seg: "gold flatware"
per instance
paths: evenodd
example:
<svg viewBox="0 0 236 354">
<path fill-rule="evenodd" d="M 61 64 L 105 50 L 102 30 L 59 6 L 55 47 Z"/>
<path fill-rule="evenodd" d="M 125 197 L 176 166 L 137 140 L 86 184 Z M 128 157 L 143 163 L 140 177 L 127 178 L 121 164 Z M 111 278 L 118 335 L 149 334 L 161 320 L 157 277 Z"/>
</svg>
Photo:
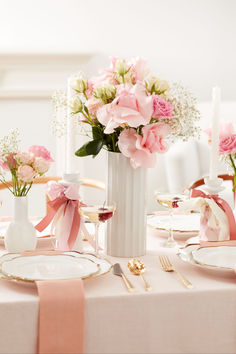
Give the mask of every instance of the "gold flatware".
<svg viewBox="0 0 236 354">
<path fill-rule="evenodd" d="M 143 281 L 145 286 L 145 290 L 147 291 L 151 291 L 152 290 L 151 287 L 144 277 L 143 274 L 145 272 L 146 268 L 143 262 L 140 260 L 133 258 L 128 263 L 128 267 L 131 273 L 138 276 L 142 276 L 141 277 Z"/>
<path fill-rule="evenodd" d="M 185 278 L 181 273 L 174 268 L 169 259 L 167 256 L 159 256 L 160 263 L 162 268 L 165 272 L 174 272 L 178 275 L 182 282 L 185 286 L 186 288 L 190 289 L 194 288 L 193 287 L 192 283 Z"/>
<path fill-rule="evenodd" d="M 126 286 L 128 291 L 131 292 L 135 292 L 136 290 L 136 289 L 133 285 L 128 279 L 123 272 L 119 263 L 117 263 L 113 265 L 113 271 L 114 275 L 121 276 Z"/>
</svg>

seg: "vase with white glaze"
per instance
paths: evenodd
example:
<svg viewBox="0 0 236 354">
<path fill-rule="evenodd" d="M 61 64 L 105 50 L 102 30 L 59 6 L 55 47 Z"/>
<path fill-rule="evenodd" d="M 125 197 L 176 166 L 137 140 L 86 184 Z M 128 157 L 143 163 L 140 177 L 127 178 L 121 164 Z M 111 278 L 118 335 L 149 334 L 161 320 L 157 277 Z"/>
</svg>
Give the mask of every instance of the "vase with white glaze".
<svg viewBox="0 0 236 354">
<path fill-rule="evenodd" d="M 108 204 L 113 201 L 116 202 L 116 210 L 112 218 L 107 221 L 106 236 L 106 251 L 108 255 L 119 257 L 137 257 L 145 255 L 146 251 L 146 169 L 141 167 L 134 169 L 130 164 L 130 160 L 121 153 L 108 152 L 107 157 L 107 195 L 106 200 Z"/>
<path fill-rule="evenodd" d="M 37 241 L 35 229 L 33 225 L 29 220 L 28 215 L 28 201 L 26 196 L 20 197 L 14 195 L 14 212 L 13 219 L 10 223 L 7 230 L 5 237 L 5 246 L 8 252 L 17 253 L 29 250 L 35 250 Z"/>
</svg>

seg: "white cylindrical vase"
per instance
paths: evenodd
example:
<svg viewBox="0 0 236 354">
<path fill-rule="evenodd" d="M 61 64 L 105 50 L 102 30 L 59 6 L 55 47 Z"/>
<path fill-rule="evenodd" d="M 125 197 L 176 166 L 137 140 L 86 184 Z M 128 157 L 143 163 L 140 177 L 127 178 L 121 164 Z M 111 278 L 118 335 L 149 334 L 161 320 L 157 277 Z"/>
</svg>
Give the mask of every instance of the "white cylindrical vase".
<svg viewBox="0 0 236 354">
<path fill-rule="evenodd" d="M 28 201 L 26 196 L 22 197 L 14 197 L 14 212 L 13 219 L 10 223 L 7 230 L 5 237 L 5 246 L 8 252 L 15 253 L 22 252 L 28 250 L 35 250 L 37 242 L 36 233 L 35 229 L 33 225 L 28 218 Z"/>
<path fill-rule="evenodd" d="M 134 169 L 130 164 L 130 160 L 120 153 L 108 152 L 107 163 L 107 203 L 114 201 L 116 204 L 116 210 L 112 218 L 107 221 L 106 236 L 106 250 L 108 255 L 119 257 L 136 257 L 145 255 L 146 251 L 146 169 L 141 167 Z"/>
</svg>

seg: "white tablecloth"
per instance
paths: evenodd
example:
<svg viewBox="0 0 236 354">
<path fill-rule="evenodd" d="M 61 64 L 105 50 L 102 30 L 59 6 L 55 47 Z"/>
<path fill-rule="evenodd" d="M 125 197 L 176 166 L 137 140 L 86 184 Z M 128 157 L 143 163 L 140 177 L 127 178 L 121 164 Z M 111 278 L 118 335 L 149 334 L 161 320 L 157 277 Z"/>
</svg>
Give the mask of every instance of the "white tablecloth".
<svg viewBox="0 0 236 354">
<path fill-rule="evenodd" d="M 138 293 L 128 293 L 120 277 L 115 276 L 111 273 L 97 278 L 84 281 L 86 298 L 86 324 L 85 353 L 236 353 L 236 276 L 233 272 L 220 274 L 214 271 L 206 271 L 185 263 L 178 259 L 173 251 L 158 247 L 158 239 L 153 236 L 148 238 L 148 254 L 142 258 L 147 268 L 146 278 L 152 286 L 152 292 L 146 293 L 141 279 L 128 273 L 127 266 L 127 259 L 116 259 L 109 257 L 112 262 L 120 262 L 127 275 L 138 289 Z M 14 353 L 31 354 L 36 353 L 38 310 L 39 302 L 35 286 L 21 285 L 1 280 L 0 285 L 0 354 Z M 161 270 L 157 254 L 169 254 L 174 264 L 194 285 L 194 290 L 186 290 L 174 273 L 166 273 Z"/>
</svg>

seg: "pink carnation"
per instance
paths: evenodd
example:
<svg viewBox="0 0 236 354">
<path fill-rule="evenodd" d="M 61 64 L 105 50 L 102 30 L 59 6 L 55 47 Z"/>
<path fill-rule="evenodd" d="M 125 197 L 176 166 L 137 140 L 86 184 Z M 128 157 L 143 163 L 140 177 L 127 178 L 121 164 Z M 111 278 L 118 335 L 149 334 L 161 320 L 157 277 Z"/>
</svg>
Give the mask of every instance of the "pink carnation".
<svg viewBox="0 0 236 354">
<path fill-rule="evenodd" d="M 160 96 L 158 95 L 154 95 L 153 98 L 153 112 L 152 117 L 155 118 L 173 118 L 173 105 L 169 102 L 165 100 Z"/>
<path fill-rule="evenodd" d="M 44 159 L 49 161 L 52 162 L 54 161 L 51 156 L 49 151 L 43 146 L 37 145 L 32 145 L 29 149 L 28 151 L 33 154 L 34 154 L 35 157 L 40 157 L 44 158 Z"/>
<path fill-rule="evenodd" d="M 49 170 L 50 166 L 50 161 L 47 160 L 41 157 L 36 157 L 34 162 L 33 165 L 34 168 L 37 173 L 42 174 L 46 173 Z"/>
<path fill-rule="evenodd" d="M 142 166 L 143 167 L 150 168 L 155 166 L 156 158 L 155 152 L 163 153 L 167 151 L 168 146 L 164 139 L 170 133 L 171 129 L 168 125 L 161 123 L 155 123 L 153 124 L 144 126 L 142 130 L 142 136 L 137 133 L 134 129 L 126 129 L 122 131 L 119 137 L 118 144 L 120 150 L 123 155 L 129 158 L 131 165 L 135 168 Z"/>
<path fill-rule="evenodd" d="M 28 183 L 32 182 L 36 175 L 34 170 L 31 166 L 27 165 L 20 165 L 17 171 L 18 175 L 18 178 L 22 181 L 26 183 Z"/>
<path fill-rule="evenodd" d="M 34 155 L 32 153 L 28 152 L 19 151 L 16 155 L 16 159 L 20 162 L 18 163 L 25 164 L 29 164 L 33 163 L 34 159 Z"/>
<path fill-rule="evenodd" d="M 132 86 L 127 84 L 128 85 L 121 85 L 117 90 L 116 97 L 111 104 L 107 104 L 97 110 L 97 117 L 100 123 L 106 126 L 104 133 L 107 134 L 114 132 L 114 129 L 126 123 L 128 126 L 136 128 L 140 125 L 145 125 L 149 123 L 151 118 L 152 112 L 152 97 L 146 95 L 145 88 L 141 85 L 136 85 Z"/>
<path fill-rule="evenodd" d="M 0 156 L 0 167 L 1 167 L 6 171 L 8 171 L 15 168 L 16 167 L 16 163 L 14 154 L 12 153 L 8 153 L 10 154 L 5 154 Z"/>
</svg>

